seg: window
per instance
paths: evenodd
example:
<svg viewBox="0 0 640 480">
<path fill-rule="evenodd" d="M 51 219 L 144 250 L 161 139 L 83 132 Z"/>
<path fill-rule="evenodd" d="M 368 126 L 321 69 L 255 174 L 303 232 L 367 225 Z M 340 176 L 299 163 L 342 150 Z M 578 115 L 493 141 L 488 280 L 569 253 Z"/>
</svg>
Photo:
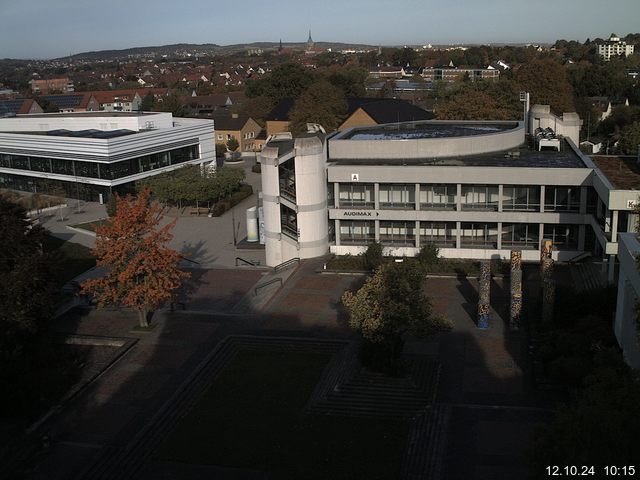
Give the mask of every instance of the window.
<svg viewBox="0 0 640 480">
<path fill-rule="evenodd" d="M 375 241 L 375 221 L 352 221 L 340 220 L 340 240 L 341 244 L 362 245 L 367 245 Z"/>
<path fill-rule="evenodd" d="M 461 244 L 462 248 L 497 248 L 497 223 L 465 223 L 467 222 L 461 224 Z"/>
<path fill-rule="evenodd" d="M 456 203 L 457 186 L 453 184 L 434 184 L 430 185 L 420 185 L 420 209 L 455 209 Z"/>
<path fill-rule="evenodd" d="M 415 246 L 415 221 L 380 221 L 380 243 L 384 245 L 403 246 Z"/>
<path fill-rule="evenodd" d="M 548 186 L 545 189 L 545 211 L 553 211 L 578 212 L 580 207 L 580 187 Z"/>
<path fill-rule="evenodd" d="M 539 224 L 503 224 L 501 236 L 503 248 L 536 249 L 538 249 L 539 243 Z"/>
<path fill-rule="evenodd" d="M 563 250 L 577 250 L 578 246 L 578 225 L 565 225 L 561 224 L 559 225 L 544 225 L 544 239 L 552 240 L 552 245 L 554 249 Z"/>
<path fill-rule="evenodd" d="M 223 141 L 223 136 L 222 134 L 218 134 L 217 136 L 217 140 L 222 141 Z"/>
<path fill-rule="evenodd" d="M 497 210 L 498 206 L 498 186 L 476 185 L 462 185 L 462 193 L 461 202 L 463 210 L 471 209 L 490 210 Z"/>
<path fill-rule="evenodd" d="M 415 209 L 415 184 L 380 184 L 379 189 L 379 196 L 380 208 L 388 208 Z"/>
<path fill-rule="evenodd" d="M 540 186 L 507 186 L 505 185 L 503 189 L 503 210 L 508 211 L 540 211 Z"/>
<path fill-rule="evenodd" d="M 374 199 L 374 184 L 358 183 L 352 183 L 350 184 L 340 184 L 339 191 L 339 208 L 374 208 L 375 204 Z"/>
<path fill-rule="evenodd" d="M 456 248 L 456 224 L 453 222 L 420 222 L 420 245 L 432 244 L 438 247 Z"/>
<path fill-rule="evenodd" d="M 295 211 L 285 205 L 281 204 L 281 226 L 282 232 L 293 239 L 297 240 L 299 235 L 297 224 L 297 215 Z"/>
<path fill-rule="evenodd" d="M 279 165 L 278 170 L 279 177 L 280 195 L 287 197 L 292 201 L 296 201 L 296 192 L 295 169 L 295 160 L 292 158 Z"/>
</svg>

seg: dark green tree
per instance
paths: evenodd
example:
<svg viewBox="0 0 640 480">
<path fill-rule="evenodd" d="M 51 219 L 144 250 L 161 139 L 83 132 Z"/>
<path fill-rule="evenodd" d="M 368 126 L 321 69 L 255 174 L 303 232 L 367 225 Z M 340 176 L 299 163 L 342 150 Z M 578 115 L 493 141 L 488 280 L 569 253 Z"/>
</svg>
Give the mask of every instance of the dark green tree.
<svg viewBox="0 0 640 480">
<path fill-rule="evenodd" d="M 373 242 L 368 245 L 366 251 L 362 254 L 363 260 L 363 264 L 366 269 L 372 271 L 377 269 L 383 264 L 384 260 L 383 253 L 383 249 L 382 245 L 378 242 Z"/>
<path fill-rule="evenodd" d="M 274 68 L 272 72 L 259 80 L 248 81 L 245 90 L 246 95 L 251 98 L 259 96 L 267 96 L 274 104 L 286 97 L 296 98 L 310 85 L 314 82 L 314 75 L 307 69 L 303 66 L 295 63 L 285 63 Z"/>
<path fill-rule="evenodd" d="M 155 107 L 156 103 L 155 98 L 152 92 L 150 90 L 142 99 L 140 106 L 140 111 L 153 111 Z"/>
<path fill-rule="evenodd" d="M 629 125 L 622 130 L 618 147 L 621 153 L 629 155 L 637 155 L 640 151 L 640 122 L 636 121 L 630 125 Z"/>
<path fill-rule="evenodd" d="M 347 102 L 343 91 L 339 88 L 334 86 L 325 80 L 321 80 L 309 86 L 305 92 L 295 101 L 294 105 L 289 114 L 290 124 L 291 131 L 295 134 L 306 132 L 306 123 L 317 123 L 323 126 L 327 132 L 335 131 L 345 117 L 347 110 Z"/>
<path fill-rule="evenodd" d="M 550 105 L 552 110 L 558 113 L 569 112 L 575 112 L 573 89 L 567 78 L 565 67 L 558 62 L 550 58 L 536 59 L 521 66 L 516 73 L 516 80 L 523 90 L 530 92 L 532 104 L 539 104 Z"/>
<path fill-rule="evenodd" d="M 431 302 L 424 292 L 424 275 L 422 269 L 414 262 L 405 261 L 401 263 L 393 263 L 380 266 L 357 292 L 346 291 L 341 300 L 350 313 L 349 325 L 363 335 L 365 342 L 362 352 L 362 361 L 369 367 L 395 375 L 401 370 L 400 358 L 404 344 L 403 335 L 408 334 L 420 337 L 425 337 L 437 332 L 450 329 L 452 324 L 446 319 L 433 313 Z"/>
<path fill-rule="evenodd" d="M 233 136 L 230 137 L 227 141 L 226 145 L 229 151 L 234 152 L 238 149 L 239 145 L 239 143 L 237 139 Z"/>
<path fill-rule="evenodd" d="M 46 235 L 45 229 L 32 223 L 23 208 L 7 200 L 0 196 L 0 240 L 2 247 L 0 251 L 0 357 L 4 360 L 21 355 L 26 345 L 36 337 L 52 314 L 55 304 L 55 287 L 53 273 L 55 263 L 52 254 L 43 251 Z"/>
</svg>

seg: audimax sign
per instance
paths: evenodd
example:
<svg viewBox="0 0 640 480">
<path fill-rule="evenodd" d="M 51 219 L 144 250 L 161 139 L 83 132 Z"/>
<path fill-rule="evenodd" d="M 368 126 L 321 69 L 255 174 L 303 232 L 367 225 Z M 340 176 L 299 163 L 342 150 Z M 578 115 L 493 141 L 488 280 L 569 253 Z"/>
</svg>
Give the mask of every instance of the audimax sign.
<svg viewBox="0 0 640 480">
<path fill-rule="evenodd" d="M 379 212 L 367 211 L 344 211 L 342 213 L 344 217 L 356 217 L 360 218 L 375 217 L 379 216 Z"/>
</svg>

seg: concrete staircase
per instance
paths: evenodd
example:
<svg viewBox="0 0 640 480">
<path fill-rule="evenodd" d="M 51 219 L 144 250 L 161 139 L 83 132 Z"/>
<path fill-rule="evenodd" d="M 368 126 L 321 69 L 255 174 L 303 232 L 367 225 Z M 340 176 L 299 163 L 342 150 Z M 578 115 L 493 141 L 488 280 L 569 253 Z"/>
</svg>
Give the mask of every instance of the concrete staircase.
<svg viewBox="0 0 640 480">
<path fill-rule="evenodd" d="M 401 476 L 402 480 L 439 480 L 442 476 L 444 457 L 448 440 L 447 435 L 449 422 L 451 415 L 451 405 L 435 404 L 429 411 L 415 418 L 411 426 L 409 436 L 406 456 L 404 462 Z"/>
<path fill-rule="evenodd" d="M 361 368 L 357 361 L 356 353 L 352 351 L 350 356 L 341 359 L 341 363 L 332 368 L 326 377 L 322 379 L 307 408 L 307 412 L 312 414 L 374 417 L 378 416 L 411 418 L 427 411 L 433 401 L 440 374 L 440 365 L 429 357 L 418 355 L 406 355 L 407 373 L 400 377 L 391 377 Z M 331 373 L 332 369 L 338 373 Z"/>
<path fill-rule="evenodd" d="M 607 285 L 606 279 L 601 270 L 601 266 L 590 262 L 581 262 L 581 263 L 570 264 L 570 270 L 574 285 L 575 290 L 579 292 L 585 292 L 606 287 Z"/>
</svg>

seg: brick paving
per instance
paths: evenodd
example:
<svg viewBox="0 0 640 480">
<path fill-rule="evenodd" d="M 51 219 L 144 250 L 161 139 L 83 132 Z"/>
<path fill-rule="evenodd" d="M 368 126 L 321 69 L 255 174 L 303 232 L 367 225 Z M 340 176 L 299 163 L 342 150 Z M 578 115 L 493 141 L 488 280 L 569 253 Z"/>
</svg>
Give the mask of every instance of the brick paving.
<svg viewBox="0 0 640 480">
<path fill-rule="evenodd" d="M 53 328 L 59 332 L 138 338 L 138 342 L 119 362 L 96 381 L 64 412 L 45 426 L 53 439 L 52 446 L 28 478 L 53 480 L 76 478 L 106 449 L 127 446 L 213 348 L 230 333 L 279 334 L 285 331 L 299 335 L 347 339 L 358 338 L 347 326 L 345 313 L 339 302 L 344 290 L 357 288 L 365 279 L 361 276 L 316 273 L 322 266 L 322 260 L 302 262 L 280 289 L 276 289 L 263 311 L 247 315 L 227 315 L 262 279 L 263 272 L 248 270 L 202 270 L 194 281 L 194 288 L 186 292 L 187 311 L 159 311 L 153 320 L 157 327 L 147 334 L 130 331 L 137 321 L 134 312 L 112 310 L 75 312 L 60 319 Z M 437 442 L 443 443 L 438 450 L 446 458 L 436 478 L 455 479 L 514 478 L 523 478 L 524 450 L 530 446 L 532 429 L 549 416 L 545 411 L 536 409 L 536 401 L 530 387 L 526 340 L 523 332 L 512 332 L 507 329 L 508 280 L 495 279 L 492 283 L 491 327 L 484 331 L 476 329 L 477 280 L 453 277 L 428 280 L 426 288 L 437 312 L 446 314 L 454 323 L 453 331 L 426 340 L 408 339 L 406 349 L 409 354 L 428 355 L 438 360 L 442 367 L 435 412 L 446 412 L 442 419 L 435 413 L 424 428 L 437 423 Z M 424 434 L 427 443 L 435 438 L 432 434 Z M 499 439 L 491 440 L 492 432 L 497 432 Z"/>
</svg>

